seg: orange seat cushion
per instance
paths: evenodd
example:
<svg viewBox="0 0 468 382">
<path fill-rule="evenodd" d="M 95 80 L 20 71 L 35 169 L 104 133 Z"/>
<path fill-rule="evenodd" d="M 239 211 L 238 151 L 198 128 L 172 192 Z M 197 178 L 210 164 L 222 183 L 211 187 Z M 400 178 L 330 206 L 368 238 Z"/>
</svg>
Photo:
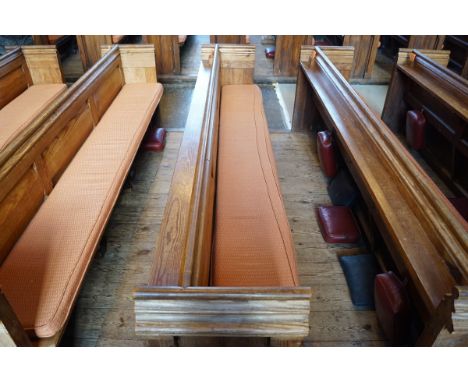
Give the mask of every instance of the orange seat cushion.
<svg viewBox="0 0 468 382">
<path fill-rule="evenodd" d="M 298 285 L 294 245 L 286 213 L 284 207 L 266 120 L 264 112 L 261 91 L 256 85 L 227 85 L 222 88 L 219 137 L 213 266 L 212 281 L 213 286 L 282 286 L 286 287 Z"/>
<path fill-rule="evenodd" d="M 118 44 L 124 37 L 124 35 L 112 35 L 111 37 L 113 45 L 114 44 Z"/>
<path fill-rule="evenodd" d="M 0 268 L 0 284 L 24 328 L 34 331 L 39 338 L 53 337 L 64 327 L 87 269 L 131 164 L 162 94 L 162 86 L 158 84 L 126 84 L 123 88 L 74 158 L 47 199 L 43 204 Z"/>
<path fill-rule="evenodd" d="M 0 110 L 0 150 L 4 148 L 9 143 L 30 123 L 63 92 L 67 89 L 65 84 L 46 84 L 42 85 L 35 85 L 31 86 L 12 101 Z"/>
</svg>

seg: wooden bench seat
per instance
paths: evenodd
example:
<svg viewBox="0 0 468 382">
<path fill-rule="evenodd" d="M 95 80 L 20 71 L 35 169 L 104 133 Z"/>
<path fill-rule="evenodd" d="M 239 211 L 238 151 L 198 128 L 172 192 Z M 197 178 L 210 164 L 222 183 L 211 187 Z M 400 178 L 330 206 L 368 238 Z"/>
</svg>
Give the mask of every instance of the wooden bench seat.
<svg viewBox="0 0 468 382">
<path fill-rule="evenodd" d="M 66 90 L 57 56 L 55 47 L 38 46 L 34 47 L 28 46 L 14 49 L 0 59 L 0 151 L 6 146 L 17 136 L 22 133 L 26 126 L 43 112 L 61 94 Z"/>
<path fill-rule="evenodd" d="M 267 338 L 274 345 L 298 345 L 309 331 L 310 289 L 298 286 L 294 249 L 291 233 L 283 204 L 260 91 L 253 83 L 255 47 L 251 45 L 213 45 L 202 47 L 202 60 L 162 222 L 148 284 L 137 288 L 134 295 L 136 334 L 151 341 L 167 345 L 190 344 L 190 336 Z"/>
<path fill-rule="evenodd" d="M 45 121 L 40 120 L 34 134 L 11 155 L 0 169 L 0 182 L 12 188 L 0 202 L 0 218 L 8 236 L 0 241 L 1 256 L 0 275 L 1 292 L 5 296 L 21 327 L 38 343 L 57 343 L 65 326 L 89 264 L 96 249 L 128 172 L 163 92 L 162 85 L 156 82 L 154 49 L 148 45 L 103 47 L 108 53 L 57 101 L 57 110 Z M 8 177 L 21 175 L 18 183 L 7 182 Z M 22 219 L 10 219 L 15 211 Z"/>
<path fill-rule="evenodd" d="M 290 287 L 299 285 L 296 267 L 294 244 L 283 203 L 263 105 L 261 92 L 257 85 L 226 85 L 222 87 L 218 155 L 218 172 L 216 192 L 216 209 L 215 218 L 212 286 L 279 286 Z"/>
</svg>

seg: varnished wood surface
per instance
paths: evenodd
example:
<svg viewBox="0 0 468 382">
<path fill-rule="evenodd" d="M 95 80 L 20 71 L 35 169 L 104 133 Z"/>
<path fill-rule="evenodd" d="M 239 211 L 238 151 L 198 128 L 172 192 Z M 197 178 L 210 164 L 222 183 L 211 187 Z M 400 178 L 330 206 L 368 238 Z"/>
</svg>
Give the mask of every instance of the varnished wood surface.
<svg viewBox="0 0 468 382">
<path fill-rule="evenodd" d="M 180 74 L 181 70 L 180 55 L 180 47 L 177 35 L 143 35 L 143 42 L 147 44 L 153 44 L 155 48 L 156 69 L 158 74 Z"/>
<path fill-rule="evenodd" d="M 348 81 L 351 77 L 354 65 L 354 54 L 355 48 L 352 46 L 342 46 L 344 47 L 336 46 L 321 46 L 320 48 L 327 56 Z M 310 57 L 315 55 L 315 47 L 310 45 L 303 45 L 301 48 L 301 52 L 300 61 L 308 65 L 309 61 L 312 58 Z"/>
<path fill-rule="evenodd" d="M 452 267 L 459 264 L 454 262 L 458 255 L 467 253 L 467 234 L 458 217 L 438 189 L 411 157 L 384 123 L 375 116 L 338 72 L 324 53 L 316 55 L 309 68 L 301 65 L 305 75 L 301 80 L 307 80 L 312 88 L 312 98 L 295 109 L 294 114 L 308 113 L 317 108 L 326 124 L 334 131 L 342 147 L 345 159 L 358 184 L 401 273 L 409 278 L 414 299 L 420 299 L 418 308 L 422 316 L 438 322 L 439 331 L 450 315 L 450 301 L 456 297 L 455 282 L 443 260 L 452 261 Z M 431 322 L 428 326 L 430 333 L 423 333 L 427 342 L 434 341 L 435 330 Z M 294 117 L 295 128 L 308 128 L 296 124 L 305 120 Z"/>
<path fill-rule="evenodd" d="M 278 35 L 276 38 L 276 43 L 274 63 L 274 75 L 279 76 L 296 76 L 300 59 L 301 46 L 307 43 L 308 36 L 302 35 Z"/>
<path fill-rule="evenodd" d="M 145 346 L 147 341 L 136 336 L 135 331 L 133 292 L 136 285 L 146 284 L 149 278 L 155 245 L 155 239 L 158 235 L 182 138 L 184 132 L 169 132 L 165 149 L 162 153 L 142 152 L 138 154 L 134 165 L 135 177 L 128 188 L 123 190 L 105 233 L 107 249 L 102 255 L 95 257 L 86 277 L 64 340 L 64 345 L 85 346 Z M 353 306 L 342 270 L 339 264 L 337 254 L 341 249 L 337 246 L 325 243 L 321 235 L 314 211 L 317 204 L 330 204 L 326 180 L 321 173 L 314 146 L 315 140 L 307 133 L 272 133 L 271 137 L 284 201 L 296 248 L 300 285 L 312 287 L 310 315 L 310 335 L 304 339 L 304 346 L 380 346 L 385 345 L 374 311 L 358 311 Z M 178 346 L 267 346 L 266 342 L 244 338 L 206 338 L 192 337 L 180 342 Z"/>
</svg>

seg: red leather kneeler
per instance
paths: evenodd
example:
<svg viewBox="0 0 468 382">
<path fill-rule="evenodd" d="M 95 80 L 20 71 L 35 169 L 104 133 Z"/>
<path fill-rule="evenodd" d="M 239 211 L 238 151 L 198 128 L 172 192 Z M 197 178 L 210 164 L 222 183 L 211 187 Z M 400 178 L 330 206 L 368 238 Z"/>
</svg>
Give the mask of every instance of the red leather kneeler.
<svg viewBox="0 0 468 382">
<path fill-rule="evenodd" d="M 165 146 L 166 130 L 163 128 L 158 128 L 156 131 L 152 130 L 148 131 L 145 137 L 143 142 L 142 147 L 145 151 L 162 151 Z"/>
<path fill-rule="evenodd" d="M 357 243 L 360 239 L 360 233 L 358 225 L 352 213 L 352 211 L 349 207 L 341 206 L 319 206 L 317 209 L 317 216 L 322 235 L 325 241 L 329 243 L 339 243 L 343 244 L 348 243 Z"/>
<path fill-rule="evenodd" d="M 404 284 L 398 278 L 392 271 L 386 273 L 378 274 L 375 279 L 375 288 L 374 292 L 375 306 L 376 311 L 379 322 L 388 340 L 395 345 L 402 345 L 407 339 L 409 334 L 410 322 L 410 314 L 409 303 Z"/>
<path fill-rule="evenodd" d="M 426 119 L 424 116 L 422 111 L 417 111 L 411 110 L 407 112 L 406 123 L 406 139 L 408 143 L 413 149 L 418 150 L 424 148 L 425 140 L 425 135 Z"/>
<path fill-rule="evenodd" d="M 317 133 L 317 151 L 321 168 L 323 172 L 326 177 L 332 178 L 336 175 L 338 166 L 337 165 L 335 150 L 335 146 L 333 142 L 332 135 L 329 131 L 321 131 Z"/>
</svg>

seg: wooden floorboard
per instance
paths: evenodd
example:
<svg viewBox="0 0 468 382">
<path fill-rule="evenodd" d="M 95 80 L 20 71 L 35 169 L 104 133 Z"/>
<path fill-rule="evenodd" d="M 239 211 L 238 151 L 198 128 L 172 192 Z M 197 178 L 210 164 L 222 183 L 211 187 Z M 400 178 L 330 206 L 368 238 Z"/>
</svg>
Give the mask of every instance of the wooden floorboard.
<svg viewBox="0 0 468 382">
<path fill-rule="evenodd" d="M 104 254 L 96 257 L 90 267 L 65 336 L 64 345 L 85 346 L 144 346 L 145 342 L 135 336 L 132 293 L 136 285 L 147 283 L 152 261 L 151 253 L 154 249 L 183 132 L 169 132 L 166 148 L 162 153 L 139 153 L 134 164 L 135 176 L 122 192 L 105 233 L 107 248 Z M 310 335 L 305 341 L 305 346 L 379 346 L 384 344 L 374 311 L 358 311 L 352 305 L 346 284 L 337 256 L 342 247 L 325 243 L 319 231 L 314 210 L 317 205 L 330 203 L 326 188 L 326 181 L 320 171 L 311 136 L 305 133 L 273 133 L 271 136 L 286 209 L 290 223 L 297 252 L 297 259 L 301 284 L 312 287 L 312 298 L 310 320 Z M 191 338 L 181 341 L 180 345 L 203 346 L 261 346 L 267 343 L 261 339 L 223 339 L 218 341 L 208 338 Z"/>
</svg>

